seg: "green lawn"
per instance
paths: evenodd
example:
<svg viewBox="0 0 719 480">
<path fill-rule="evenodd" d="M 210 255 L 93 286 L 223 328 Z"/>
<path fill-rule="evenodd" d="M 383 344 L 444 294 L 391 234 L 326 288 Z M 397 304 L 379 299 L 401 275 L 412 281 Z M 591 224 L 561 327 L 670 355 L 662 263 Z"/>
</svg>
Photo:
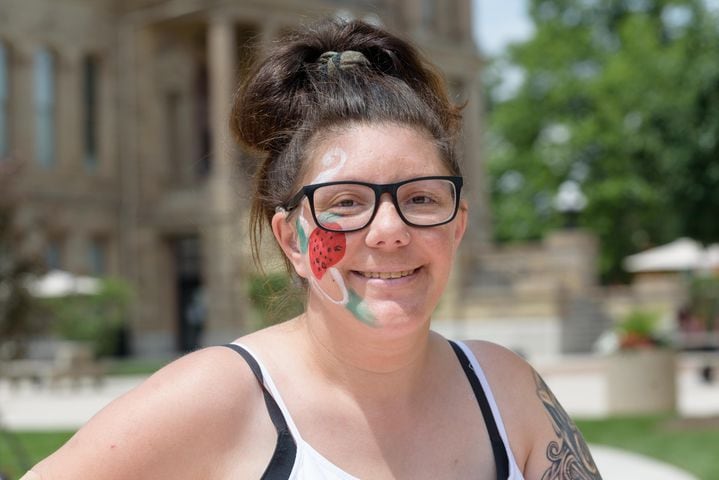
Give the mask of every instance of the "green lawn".
<svg viewBox="0 0 719 480">
<path fill-rule="evenodd" d="M 615 418 L 600 420 L 577 420 L 577 424 L 588 442 L 626 449 L 650 456 L 672 464 L 691 472 L 703 480 L 719 480 L 719 461 L 717 461 L 717 452 L 719 448 L 719 417 L 714 417 L 695 420 L 684 420 L 663 416 L 665 417 Z M 23 469 L 45 457 L 70 438 L 73 432 L 19 432 L 12 434 L 0 432 L 0 472 L 5 473 L 12 480 L 19 478 Z"/>
<path fill-rule="evenodd" d="M 621 448 L 649 456 L 677 466 L 690 472 L 704 480 L 719 480 L 719 463 L 718 459 L 719 445 L 719 417 L 685 420 L 664 416 L 663 417 L 615 418 L 596 420 L 576 420 L 577 424 L 588 442 Z"/>
<path fill-rule="evenodd" d="M 119 376 L 124 375 L 149 375 L 163 367 L 172 361 L 172 358 L 164 359 L 152 359 L 128 358 L 126 359 L 114 359 L 108 362 L 106 373 L 109 375 Z"/>
<path fill-rule="evenodd" d="M 2 430 L 0 434 L 0 474 L 4 474 L 11 480 L 16 480 L 31 466 L 54 451 L 71 437 L 74 432 L 9 432 Z"/>
</svg>

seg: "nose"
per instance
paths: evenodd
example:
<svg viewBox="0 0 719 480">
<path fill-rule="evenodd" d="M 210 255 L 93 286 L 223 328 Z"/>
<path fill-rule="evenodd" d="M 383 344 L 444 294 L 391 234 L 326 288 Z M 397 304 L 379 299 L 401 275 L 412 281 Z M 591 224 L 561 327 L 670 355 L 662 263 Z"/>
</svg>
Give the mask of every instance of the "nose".
<svg viewBox="0 0 719 480">
<path fill-rule="evenodd" d="M 404 223 L 397 210 L 389 194 L 383 194 L 380 200 L 375 217 L 367 228 L 367 233 L 365 239 L 366 244 L 371 247 L 380 248 L 394 248 L 403 246 L 409 243 L 411 237 L 409 226 Z"/>
</svg>

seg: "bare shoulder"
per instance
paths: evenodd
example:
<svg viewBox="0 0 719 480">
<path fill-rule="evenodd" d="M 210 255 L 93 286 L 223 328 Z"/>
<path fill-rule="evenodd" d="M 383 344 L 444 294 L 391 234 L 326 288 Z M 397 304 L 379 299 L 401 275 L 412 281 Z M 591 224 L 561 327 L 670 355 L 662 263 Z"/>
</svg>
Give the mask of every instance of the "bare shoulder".
<svg viewBox="0 0 719 480">
<path fill-rule="evenodd" d="M 514 423 L 526 426 L 528 420 L 532 420 L 534 413 L 526 407 L 536 405 L 536 383 L 534 370 L 525 359 L 506 347 L 486 341 L 466 341 L 465 344 L 471 349 L 478 361 L 486 377 L 501 413 L 507 429 L 510 433 Z M 523 434 L 513 439 L 513 444 L 518 446 L 528 443 L 529 435 Z M 522 432 L 528 432 L 524 428 Z"/>
<path fill-rule="evenodd" d="M 250 424 L 262 402 L 262 395 L 254 376 L 240 356 L 227 347 L 211 347 L 187 355 L 167 365 L 133 390 L 113 401 L 86 424 L 59 450 L 32 469 L 43 478 L 61 479 L 104 478 L 212 478 L 214 471 L 220 479 L 222 467 L 241 445 L 244 427 Z"/>
<path fill-rule="evenodd" d="M 489 375 L 493 370 L 498 370 L 500 374 L 507 373 L 531 373 L 531 367 L 523 358 L 513 351 L 505 347 L 495 343 L 479 340 L 470 340 L 464 342 L 473 352 L 482 366 L 483 370 Z"/>
<path fill-rule="evenodd" d="M 541 478 L 545 480 L 557 480 L 566 478 L 597 479 L 601 478 L 587 445 L 573 421 L 542 378 L 531 365 L 517 354 L 501 346 L 487 342 L 473 341 L 466 342 L 477 358 L 485 373 L 500 410 L 509 438 L 512 451 L 526 478 Z"/>
</svg>

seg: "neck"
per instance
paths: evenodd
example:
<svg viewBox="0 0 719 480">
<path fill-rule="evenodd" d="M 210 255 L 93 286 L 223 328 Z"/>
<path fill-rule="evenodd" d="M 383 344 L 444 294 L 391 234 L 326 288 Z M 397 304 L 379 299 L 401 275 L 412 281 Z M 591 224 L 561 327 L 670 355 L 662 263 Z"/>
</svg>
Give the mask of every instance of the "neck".
<svg viewBox="0 0 719 480">
<path fill-rule="evenodd" d="M 349 312 L 339 316 L 331 312 L 315 309 L 309 304 L 307 312 L 300 320 L 306 337 L 307 348 L 312 350 L 312 355 L 307 357 L 316 359 L 317 366 L 329 380 L 349 390 L 362 393 L 387 391 L 397 393 L 404 388 L 409 393 L 421 384 L 422 374 L 426 372 L 430 348 L 429 318 L 424 321 L 401 326 L 371 327 L 352 317 Z"/>
</svg>

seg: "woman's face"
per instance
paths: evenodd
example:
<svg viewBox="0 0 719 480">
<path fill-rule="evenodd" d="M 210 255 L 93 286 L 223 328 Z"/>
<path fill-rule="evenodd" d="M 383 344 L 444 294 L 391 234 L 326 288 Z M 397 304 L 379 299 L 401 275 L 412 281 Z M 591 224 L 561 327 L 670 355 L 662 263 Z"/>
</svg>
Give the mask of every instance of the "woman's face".
<svg viewBox="0 0 719 480">
<path fill-rule="evenodd" d="M 367 227 L 356 232 L 342 233 L 329 232 L 318 228 L 312 216 L 307 198 L 303 199 L 287 223 L 283 218 L 284 228 L 293 228 L 292 236 L 277 236 L 298 274 L 309 281 L 309 309 L 316 307 L 331 314 L 348 312 L 357 320 L 374 327 L 384 327 L 429 319 L 447 283 L 454 256 L 466 226 L 466 206 L 462 204 L 456 218 L 450 223 L 436 227 L 420 228 L 409 226 L 400 218 L 389 194 L 385 193 L 381 197 L 376 215 Z M 423 131 L 395 124 L 354 124 L 325 136 L 313 145 L 302 185 L 339 181 L 356 181 L 384 184 L 420 177 L 451 174 L 444 165 L 433 142 Z M 281 222 L 273 221 L 275 228 Z"/>
</svg>

